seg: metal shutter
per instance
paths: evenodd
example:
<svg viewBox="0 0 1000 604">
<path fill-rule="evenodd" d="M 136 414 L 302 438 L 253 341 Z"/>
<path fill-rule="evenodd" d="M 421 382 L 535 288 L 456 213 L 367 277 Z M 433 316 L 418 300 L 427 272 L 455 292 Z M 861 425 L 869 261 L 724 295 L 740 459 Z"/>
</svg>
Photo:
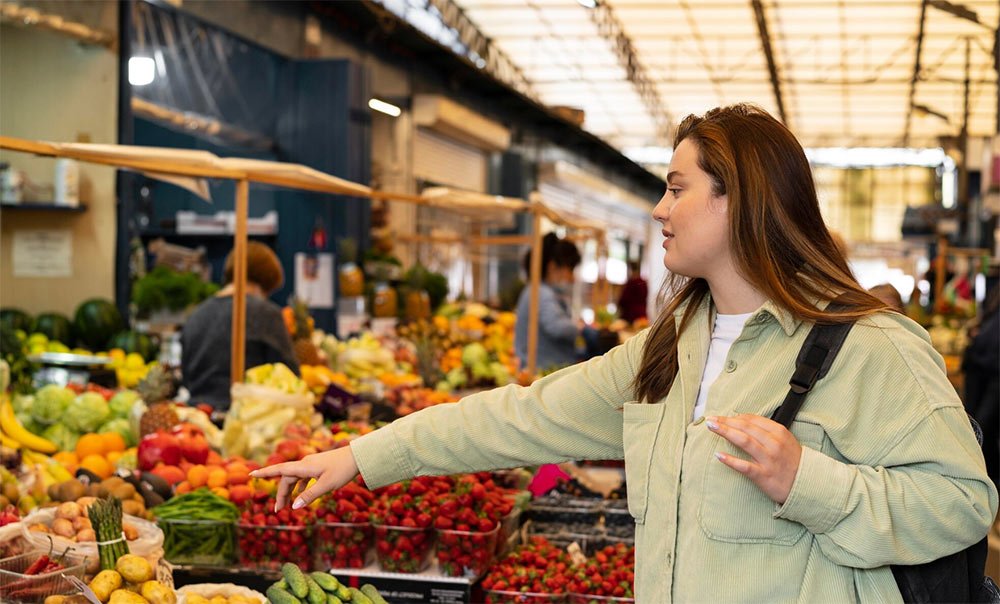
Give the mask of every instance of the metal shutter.
<svg viewBox="0 0 1000 604">
<path fill-rule="evenodd" d="M 432 183 L 482 193 L 486 192 L 487 178 L 487 156 L 483 151 L 471 146 L 436 134 L 424 129 L 417 129 L 414 144 L 414 156 L 413 169 L 414 177 Z"/>
</svg>

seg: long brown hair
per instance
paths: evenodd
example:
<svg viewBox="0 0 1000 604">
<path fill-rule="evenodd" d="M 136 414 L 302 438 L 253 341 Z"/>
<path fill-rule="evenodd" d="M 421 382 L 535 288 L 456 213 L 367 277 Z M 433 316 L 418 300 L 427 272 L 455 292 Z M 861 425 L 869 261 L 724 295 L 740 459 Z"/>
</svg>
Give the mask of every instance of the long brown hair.
<svg viewBox="0 0 1000 604">
<path fill-rule="evenodd" d="M 746 103 L 711 110 L 703 116 L 689 116 L 680 123 L 674 141 L 674 147 L 687 138 L 699 151 L 699 167 L 712 179 L 714 195 L 728 195 L 730 248 L 739 273 L 768 299 L 787 310 L 795 317 L 806 322 L 833 323 L 853 321 L 888 308 L 857 283 L 844 257 L 838 249 L 821 216 L 810 166 L 800 144 L 786 127 L 760 108 Z M 664 309 L 650 330 L 634 385 L 636 400 L 655 403 L 669 392 L 678 369 L 677 340 L 710 290 L 705 280 L 671 274 L 666 283 L 667 300 Z M 836 296 L 851 310 L 828 314 L 814 305 L 814 300 L 830 300 Z M 674 313 L 684 302 L 689 302 L 679 324 L 675 328 Z"/>
</svg>

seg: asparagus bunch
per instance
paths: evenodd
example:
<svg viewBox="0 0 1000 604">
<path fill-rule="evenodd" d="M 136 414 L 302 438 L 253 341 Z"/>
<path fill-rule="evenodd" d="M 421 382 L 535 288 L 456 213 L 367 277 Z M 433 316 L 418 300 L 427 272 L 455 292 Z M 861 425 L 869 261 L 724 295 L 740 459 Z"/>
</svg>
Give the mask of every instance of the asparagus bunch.
<svg viewBox="0 0 1000 604">
<path fill-rule="evenodd" d="M 129 549 L 124 537 L 122 526 L 123 513 L 121 500 L 113 497 L 98 500 L 88 507 L 88 515 L 96 535 L 101 568 L 103 570 L 114 570 L 117 562 L 120 557 L 129 553 Z"/>
</svg>

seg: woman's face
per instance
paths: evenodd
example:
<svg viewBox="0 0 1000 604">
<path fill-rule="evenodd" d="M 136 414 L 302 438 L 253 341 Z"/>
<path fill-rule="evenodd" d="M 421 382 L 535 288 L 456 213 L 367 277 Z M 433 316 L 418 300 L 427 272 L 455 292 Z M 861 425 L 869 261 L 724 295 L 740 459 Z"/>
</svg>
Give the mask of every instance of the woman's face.
<svg viewBox="0 0 1000 604">
<path fill-rule="evenodd" d="M 672 157 L 667 178 L 667 191 L 653 211 L 653 218 L 661 223 L 664 236 L 664 265 L 670 271 L 687 277 L 708 279 L 717 272 L 718 268 L 730 263 L 728 212 L 728 200 L 727 195 L 717 196 L 713 194 L 711 177 L 698 166 L 698 147 L 688 139 L 684 139 L 677 147 Z"/>
</svg>

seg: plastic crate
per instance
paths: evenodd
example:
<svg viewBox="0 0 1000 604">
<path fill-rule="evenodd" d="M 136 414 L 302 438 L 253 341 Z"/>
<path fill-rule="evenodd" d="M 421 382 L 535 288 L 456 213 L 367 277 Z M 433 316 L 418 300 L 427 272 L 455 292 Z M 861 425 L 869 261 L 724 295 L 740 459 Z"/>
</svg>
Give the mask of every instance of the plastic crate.
<svg viewBox="0 0 1000 604">
<path fill-rule="evenodd" d="M 486 532 L 437 529 L 437 537 L 436 556 L 441 572 L 447 576 L 479 577 L 489 568 L 495 553 L 501 525 L 499 521 L 492 531 Z"/>
<path fill-rule="evenodd" d="M 231 522 L 208 520 L 184 519 L 161 519 L 157 519 L 157 524 L 164 533 L 164 551 L 169 554 L 167 561 L 174 564 L 181 564 L 227 566 L 234 562 L 236 547 L 236 525 Z"/>
<path fill-rule="evenodd" d="M 84 575 L 85 564 L 80 563 L 52 572 L 40 575 L 26 575 L 22 574 L 42 554 L 39 550 L 0 560 L 0 602 L 7 604 L 42 604 L 47 597 L 55 595 L 70 595 L 76 593 L 76 589 L 62 575 L 75 576 L 82 579 Z"/>
<path fill-rule="evenodd" d="M 430 564 L 435 535 L 433 528 L 415 528 L 398 526 L 376 525 L 374 531 L 376 557 L 382 570 L 390 572 L 409 573 L 418 573 L 427 569 Z"/>
<path fill-rule="evenodd" d="M 295 562 L 305 573 L 312 570 L 311 542 L 312 534 L 312 527 L 308 526 L 257 525 L 237 524 L 237 557 L 239 565 L 244 568 L 263 570 L 279 570 L 284 562 Z"/>
<path fill-rule="evenodd" d="M 580 594 L 573 593 L 569 595 L 568 604 L 595 604 L 618 603 L 634 603 L 636 599 L 621 597 L 603 596 Z"/>
<path fill-rule="evenodd" d="M 362 568 L 368 565 L 371 559 L 371 550 L 373 543 L 373 526 L 369 523 L 340 523 L 325 522 L 316 524 L 313 535 L 313 542 L 314 568 L 321 570 L 344 568 Z"/>
</svg>

